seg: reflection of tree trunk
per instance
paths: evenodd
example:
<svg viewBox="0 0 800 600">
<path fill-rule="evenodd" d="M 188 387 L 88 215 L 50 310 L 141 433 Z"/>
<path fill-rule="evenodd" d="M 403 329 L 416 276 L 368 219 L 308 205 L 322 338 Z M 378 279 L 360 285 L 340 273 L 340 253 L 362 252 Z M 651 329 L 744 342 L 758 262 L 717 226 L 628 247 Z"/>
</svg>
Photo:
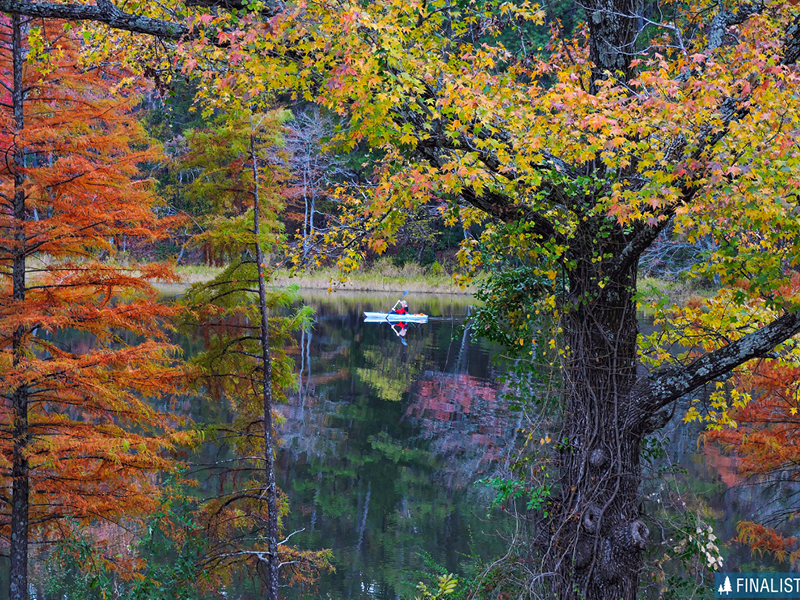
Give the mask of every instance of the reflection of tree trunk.
<svg viewBox="0 0 800 600">
<path fill-rule="evenodd" d="M 356 554 L 360 554 L 363 542 L 367 522 L 371 493 L 371 481 L 368 484 L 368 489 L 366 493 L 361 521 L 359 526 L 358 541 L 356 550 Z"/>
<path fill-rule="evenodd" d="M 466 351 L 469 344 L 469 325 L 465 324 L 460 346 L 458 358 L 456 364 L 455 373 L 461 374 L 462 373 L 466 373 L 468 369 L 468 361 L 465 360 Z M 467 319 L 469 318 L 471 310 L 471 306 L 467 306 Z"/>
<path fill-rule="evenodd" d="M 305 405 L 305 397 L 303 380 L 305 365 L 305 345 L 306 327 L 301 328 L 301 362 L 298 379 L 298 392 L 301 402 L 301 409 L 304 409 Z"/>
<path fill-rule="evenodd" d="M 311 356 L 311 345 L 313 334 L 312 330 L 309 328 L 307 333 L 306 346 L 306 357 L 305 361 L 307 372 L 306 395 L 314 393 L 310 388 L 311 384 L 311 363 L 312 365 Z"/>
<path fill-rule="evenodd" d="M 452 528 L 451 524 L 455 506 L 455 487 L 453 484 L 456 472 L 456 468 L 454 464 L 454 468 L 451 470 L 448 481 L 446 498 L 447 514 L 444 525 L 444 535 L 445 545 L 449 540 Z"/>
<path fill-rule="evenodd" d="M 319 500 L 321 493 L 321 485 L 323 477 L 322 470 L 317 475 L 317 484 L 315 490 L 313 501 L 313 506 L 311 518 L 311 522 L 310 526 L 312 533 L 315 529 L 315 527 L 317 516 L 317 508 L 319 504 Z"/>
</svg>

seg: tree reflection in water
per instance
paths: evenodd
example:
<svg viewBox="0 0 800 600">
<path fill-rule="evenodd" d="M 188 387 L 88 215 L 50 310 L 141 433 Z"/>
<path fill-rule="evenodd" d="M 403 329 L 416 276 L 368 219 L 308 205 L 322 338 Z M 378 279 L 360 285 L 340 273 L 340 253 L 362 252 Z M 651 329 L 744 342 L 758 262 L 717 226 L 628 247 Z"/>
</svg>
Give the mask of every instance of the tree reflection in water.
<svg viewBox="0 0 800 600">
<path fill-rule="evenodd" d="M 449 298 L 415 299 L 414 309 L 442 319 L 409 329 L 406 346 L 401 345 L 388 326 L 363 323 L 363 310 L 380 310 L 389 299 L 344 301 L 335 298 L 310 301 L 318 313 L 314 330 L 301 334 L 295 358 L 301 377 L 298 392 L 282 410 L 285 420 L 281 427 L 283 485 L 292 503 L 288 530 L 306 528 L 296 539 L 306 548 L 332 547 L 338 572 L 322 578 L 316 590 L 287 590 L 288 597 L 396 598 L 399 593 L 410 596 L 424 566 L 420 552 L 425 551 L 437 562 L 454 571 L 472 552 L 486 559 L 503 551 L 503 540 L 496 535 L 503 518 L 486 519 L 490 499 L 485 490 L 477 490 L 471 483 L 505 462 L 514 446 L 517 424 L 504 409 L 495 381 L 501 370 L 491 362 L 492 347 L 458 331 L 468 306 Z"/>
</svg>

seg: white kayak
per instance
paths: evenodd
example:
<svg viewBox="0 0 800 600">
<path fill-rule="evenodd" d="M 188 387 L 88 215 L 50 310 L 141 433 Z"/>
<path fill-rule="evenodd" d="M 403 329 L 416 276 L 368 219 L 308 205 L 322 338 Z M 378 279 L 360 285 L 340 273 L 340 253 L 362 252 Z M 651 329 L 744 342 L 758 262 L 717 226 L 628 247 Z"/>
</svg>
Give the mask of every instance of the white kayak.
<svg viewBox="0 0 800 600">
<path fill-rule="evenodd" d="M 402 315 L 393 313 L 369 312 L 365 312 L 365 322 L 378 322 L 382 321 L 410 323 L 428 323 L 428 315 L 422 314 L 406 314 Z"/>
</svg>

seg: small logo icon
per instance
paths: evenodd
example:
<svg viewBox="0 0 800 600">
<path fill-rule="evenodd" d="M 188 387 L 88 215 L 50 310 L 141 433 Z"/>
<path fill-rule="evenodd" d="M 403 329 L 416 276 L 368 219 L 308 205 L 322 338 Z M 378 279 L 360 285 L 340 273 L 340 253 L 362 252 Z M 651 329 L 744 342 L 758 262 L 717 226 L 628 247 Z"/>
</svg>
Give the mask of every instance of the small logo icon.
<svg viewBox="0 0 800 600">
<path fill-rule="evenodd" d="M 732 588 L 730 578 L 726 576 L 724 583 L 719 586 L 718 592 L 720 595 L 724 593 L 724 594 L 728 594 L 732 592 Z"/>
</svg>

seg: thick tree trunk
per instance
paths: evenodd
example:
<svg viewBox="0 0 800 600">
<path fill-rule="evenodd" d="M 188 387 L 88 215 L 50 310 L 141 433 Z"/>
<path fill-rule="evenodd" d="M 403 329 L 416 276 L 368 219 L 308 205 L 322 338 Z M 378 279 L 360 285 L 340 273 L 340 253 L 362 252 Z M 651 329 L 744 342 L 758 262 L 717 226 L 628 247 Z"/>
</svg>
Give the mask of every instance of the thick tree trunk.
<svg viewBox="0 0 800 600">
<path fill-rule="evenodd" d="M 631 75 L 630 64 L 635 55 L 637 33 L 640 25 L 641 0 L 590 0 L 587 4 L 587 19 L 590 35 L 590 57 L 593 67 L 590 88 L 592 92 L 596 91 L 596 82 L 611 76 L 627 82 Z"/>
<path fill-rule="evenodd" d="M 549 557 L 557 576 L 559 597 L 564 599 L 599 600 L 635 600 L 648 529 L 640 518 L 639 491 L 641 482 L 640 449 L 642 435 L 635 423 L 629 422 L 630 404 L 637 377 L 637 319 L 632 294 L 635 288 L 636 265 L 613 281 L 604 281 L 600 264 L 586 260 L 593 254 L 581 252 L 578 267 L 570 276 L 570 299 L 575 307 L 562 321 L 567 358 L 565 370 L 566 409 L 559 453 L 561 499 Z"/>
<path fill-rule="evenodd" d="M 10 559 L 10 577 L 9 600 L 26 600 L 28 584 L 27 572 L 28 562 L 29 488 L 29 467 L 26 454 L 29 436 L 28 429 L 28 403 L 29 391 L 26 385 L 22 385 L 14 391 L 12 398 L 13 430 L 11 530 Z M 26 257 L 24 224 L 26 216 L 26 200 L 24 186 L 24 153 L 18 136 L 14 152 L 14 192 L 13 207 L 16 230 L 15 237 L 16 241 L 12 269 L 13 298 L 15 302 L 24 302 L 26 294 Z M 16 134 L 22 131 L 24 123 L 24 110 L 23 69 L 24 57 L 22 43 L 22 16 L 14 14 L 12 20 L 13 84 L 12 97 Z M 12 343 L 14 369 L 19 369 L 24 358 L 24 329 L 20 326 L 14 333 Z"/>
<path fill-rule="evenodd" d="M 269 328 L 266 297 L 266 286 L 264 270 L 264 258 L 259 239 L 260 225 L 260 192 L 252 115 L 250 119 L 251 130 L 250 145 L 254 183 L 254 223 L 255 246 L 258 280 L 258 293 L 261 319 L 260 328 L 260 342 L 262 353 L 262 376 L 265 459 L 268 517 L 268 573 L 267 600 L 278 600 L 279 586 L 278 524 L 277 491 L 274 464 L 274 446 L 272 413 L 273 401 L 271 385 L 272 366 L 269 345 Z"/>
</svg>

